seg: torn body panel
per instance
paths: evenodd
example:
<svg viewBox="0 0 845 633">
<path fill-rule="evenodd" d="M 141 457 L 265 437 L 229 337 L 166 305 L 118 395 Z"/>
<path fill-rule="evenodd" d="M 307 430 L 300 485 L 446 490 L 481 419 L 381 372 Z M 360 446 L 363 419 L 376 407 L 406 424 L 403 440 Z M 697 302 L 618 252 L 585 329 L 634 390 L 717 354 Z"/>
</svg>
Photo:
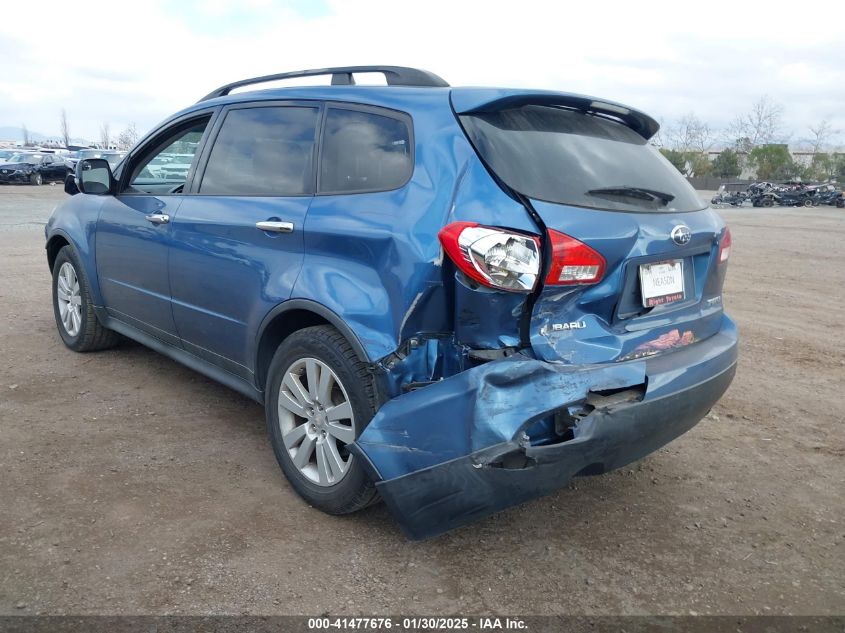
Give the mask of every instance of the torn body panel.
<svg viewBox="0 0 845 633">
<path fill-rule="evenodd" d="M 412 283 L 402 287 L 402 301 L 389 297 L 385 305 L 398 302 L 405 307 L 399 323 L 395 349 L 374 360 L 383 372 L 388 396 L 392 398 L 402 393 L 462 372 L 474 364 L 470 359 L 477 352 L 493 351 L 507 353 L 521 344 L 521 330 L 530 316 L 528 295 L 486 288 L 466 278 L 446 259 L 438 241 L 435 255 L 427 251 L 425 265 L 414 267 L 416 273 L 427 275 L 424 285 L 412 297 L 409 291 L 418 285 Z M 506 227 L 528 234 L 539 230 L 522 204 L 509 197 L 490 176 L 461 133 L 456 139 L 463 162 L 454 166 L 455 180 L 447 205 L 442 205 L 443 215 L 438 218 L 431 212 L 423 213 L 417 222 L 439 222 L 439 226 L 455 221 L 472 221 Z M 407 249 L 394 249 L 397 258 L 406 251 L 412 253 L 420 244 L 409 244 Z M 384 276 L 391 265 L 372 266 Z M 364 299 L 378 292 L 361 292 Z M 407 222 L 408 218 L 402 216 L 392 221 Z M 389 348 L 382 344 L 381 352 Z M 373 253 L 385 250 L 373 249 Z"/>
<path fill-rule="evenodd" d="M 527 308 L 526 303 L 528 299 L 525 294 L 503 292 L 478 285 L 470 286 L 471 280 L 456 272 L 454 283 L 455 289 L 455 318 L 454 323 L 456 340 L 473 349 L 492 350 L 520 346 L 520 325 Z"/>
<path fill-rule="evenodd" d="M 466 351 L 455 344 L 451 333 L 439 334 L 419 335 L 409 339 L 393 353 L 381 360 L 378 366 L 384 374 L 384 383 L 387 397 L 393 398 L 399 395 L 419 388 L 460 372 L 468 368 Z"/>
<path fill-rule="evenodd" d="M 394 399 L 384 405 L 351 449 L 368 463 L 380 493 L 408 535 L 416 539 L 430 537 L 518 503 L 552 492 L 577 474 L 595 474 L 623 466 L 659 448 L 696 424 L 729 386 L 735 369 L 737 340 L 734 323 L 724 316 L 720 332 L 704 341 L 651 358 L 618 363 L 577 367 L 540 361 L 521 354 L 493 361 Z M 554 443 L 535 444 L 527 430 L 561 411 L 575 413 L 573 426 Z M 642 388 L 644 398 L 597 398 L 593 395 L 630 389 Z"/>
</svg>

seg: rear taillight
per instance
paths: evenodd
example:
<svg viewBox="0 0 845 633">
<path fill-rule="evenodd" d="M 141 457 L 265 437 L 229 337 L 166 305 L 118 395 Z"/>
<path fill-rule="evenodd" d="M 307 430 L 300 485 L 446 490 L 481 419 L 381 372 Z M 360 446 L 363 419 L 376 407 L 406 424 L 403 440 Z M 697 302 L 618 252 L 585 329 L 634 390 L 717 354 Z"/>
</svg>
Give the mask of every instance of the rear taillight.
<svg viewBox="0 0 845 633">
<path fill-rule="evenodd" d="M 729 259 L 731 247 L 731 234 L 730 229 L 726 227 L 720 245 L 718 262 L 721 264 L 726 263 Z"/>
<path fill-rule="evenodd" d="M 472 279 L 486 286 L 516 292 L 531 292 L 535 287 L 541 268 L 539 241 L 537 237 L 489 227 L 467 222 L 455 222 L 444 227 L 439 233 L 439 238 L 444 250 L 460 271 Z"/>
<path fill-rule="evenodd" d="M 601 280 L 606 268 L 606 261 L 600 254 L 587 245 L 572 237 L 554 230 L 548 230 L 552 248 L 552 263 L 545 281 L 549 285 L 569 285 L 594 284 Z"/>
<path fill-rule="evenodd" d="M 466 222 L 455 222 L 444 227 L 439 234 L 439 239 L 447 255 L 465 275 L 478 282 L 489 287 L 518 292 L 530 292 L 535 288 L 541 269 L 540 242 L 538 237 Z M 552 251 L 552 261 L 545 283 L 551 285 L 585 285 L 597 283 L 605 273 L 606 260 L 592 248 L 572 237 L 554 230 L 548 230 Z"/>
</svg>

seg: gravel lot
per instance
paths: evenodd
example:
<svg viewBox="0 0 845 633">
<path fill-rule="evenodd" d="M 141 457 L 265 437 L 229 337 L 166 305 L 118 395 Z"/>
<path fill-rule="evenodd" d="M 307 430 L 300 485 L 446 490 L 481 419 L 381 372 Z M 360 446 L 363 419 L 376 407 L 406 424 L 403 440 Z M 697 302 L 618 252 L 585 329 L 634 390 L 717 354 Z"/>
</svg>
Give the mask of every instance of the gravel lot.
<svg viewBox="0 0 845 633">
<path fill-rule="evenodd" d="M 458 613 L 581 614 L 832 614 L 845 612 L 845 226 L 845 212 L 831 208 L 722 210 L 733 230 L 734 244 L 725 300 L 742 333 L 741 363 L 734 385 L 703 423 L 659 452 L 623 471 L 581 480 L 557 493 L 425 543 L 408 543 L 382 505 L 351 517 L 331 518 L 303 504 L 284 482 L 266 439 L 261 407 L 145 348 L 128 343 L 112 351 L 78 356 L 63 347 L 54 328 L 41 224 L 64 195 L 59 187 L 0 187 L 0 474 L 0 614 L 161 614 L 165 613 L 336 614 Z"/>
</svg>

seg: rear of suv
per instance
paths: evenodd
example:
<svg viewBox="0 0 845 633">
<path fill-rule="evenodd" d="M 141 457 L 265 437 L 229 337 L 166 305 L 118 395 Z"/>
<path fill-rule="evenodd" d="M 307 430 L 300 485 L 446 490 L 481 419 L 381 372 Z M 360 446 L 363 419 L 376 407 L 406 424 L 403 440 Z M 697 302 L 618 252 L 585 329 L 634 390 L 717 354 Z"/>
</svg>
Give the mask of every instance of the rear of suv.
<svg viewBox="0 0 845 633">
<path fill-rule="evenodd" d="M 430 72 L 398 67 L 350 67 L 288 73 L 230 83 L 161 124 L 131 151 L 114 173 L 103 160 L 82 160 L 65 188 L 74 195 L 56 210 L 45 228 L 57 326 L 66 346 L 81 352 L 112 346 L 120 334 L 135 339 L 264 404 L 273 451 L 289 482 L 307 502 L 332 514 L 347 514 L 383 498 L 410 538 L 426 538 L 519 502 L 552 492 L 574 476 L 604 473 L 650 453 L 695 425 L 729 386 L 736 368 L 737 329 L 724 312 L 721 294 L 731 243 L 725 224 L 648 142 L 659 127 L 652 118 L 626 106 L 581 95 L 533 90 L 454 88 Z M 312 75 L 332 75 L 332 86 L 279 88 L 231 93 L 257 84 Z M 355 86 L 356 73 L 383 72 L 388 86 Z"/>
</svg>

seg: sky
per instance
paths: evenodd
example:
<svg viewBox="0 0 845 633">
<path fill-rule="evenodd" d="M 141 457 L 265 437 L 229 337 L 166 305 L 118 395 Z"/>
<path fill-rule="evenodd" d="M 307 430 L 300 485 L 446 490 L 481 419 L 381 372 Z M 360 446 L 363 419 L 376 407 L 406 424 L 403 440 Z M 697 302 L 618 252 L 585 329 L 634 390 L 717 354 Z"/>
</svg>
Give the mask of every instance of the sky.
<svg viewBox="0 0 845 633">
<path fill-rule="evenodd" d="M 417 66 L 434 72 L 453 84 L 553 89 L 582 93 L 622 102 L 648 112 L 667 127 L 691 111 L 715 129 L 725 128 L 764 94 L 783 106 L 783 120 L 793 145 L 810 136 L 808 127 L 826 119 L 841 133 L 830 140 L 833 146 L 845 146 L 845 3 L 808 0 L 778 8 L 777 4 L 711 0 L 705 3 L 629 1 L 576 2 L 427 0 L 419 3 L 400 0 L 147 0 L 132 2 L 89 0 L 64 1 L 44 0 L 35 14 L 30 3 L 5 1 L 0 30 L 0 127 L 26 125 L 30 131 L 58 137 L 60 109 L 66 109 L 72 136 L 98 140 L 101 125 L 107 122 L 114 136 L 131 121 L 141 133 L 221 85 L 242 78 L 299 69 L 370 64 Z"/>
</svg>

